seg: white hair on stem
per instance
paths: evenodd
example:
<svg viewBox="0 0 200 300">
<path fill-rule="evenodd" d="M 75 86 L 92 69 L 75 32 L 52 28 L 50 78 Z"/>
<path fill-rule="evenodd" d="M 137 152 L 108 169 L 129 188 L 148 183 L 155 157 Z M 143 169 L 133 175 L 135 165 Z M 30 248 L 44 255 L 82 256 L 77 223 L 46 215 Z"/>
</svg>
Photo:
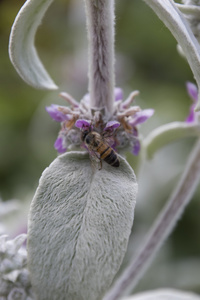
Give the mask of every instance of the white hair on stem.
<svg viewBox="0 0 200 300">
<path fill-rule="evenodd" d="M 86 13 L 87 17 L 87 24 L 89 44 L 89 82 L 90 104 L 94 109 L 98 109 L 105 108 L 107 114 L 109 115 L 113 112 L 114 92 L 114 0 L 85 0 Z"/>
</svg>

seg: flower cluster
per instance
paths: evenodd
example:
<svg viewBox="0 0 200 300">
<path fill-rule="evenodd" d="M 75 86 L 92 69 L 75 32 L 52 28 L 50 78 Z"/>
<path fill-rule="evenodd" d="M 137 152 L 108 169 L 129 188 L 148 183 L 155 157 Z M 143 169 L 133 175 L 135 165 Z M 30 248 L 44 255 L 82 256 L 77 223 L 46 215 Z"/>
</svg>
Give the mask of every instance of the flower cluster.
<svg viewBox="0 0 200 300">
<path fill-rule="evenodd" d="M 60 153 L 84 146 L 81 139 L 81 131 L 86 127 L 98 132 L 103 135 L 104 131 L 109 132 L 112 137 L 110 146 L 114 148 L 115 150 L 120 151 L 124 149 L 131 149 L 131 151 L 134 155 L 138 155 L 140 148 L 140 141 L 138 131 L 138 125 L 143 123 L 153 115 L 154 111 L 153 109 L 147 109 L 143 110 L 138 106 L 130 106 L 134 100 L 136 95 L 138 95 L 138 91 L 132 92 L 127 99 L 123 102 L 123 91 L 119 88 L 115 88 L 114 94 L 115 98 L 113 113 L 110 117 L 106 116 L 103 109 L 99 110 L 91 109 L 90 104 L 90 97 L 87 93 L 79 103 L 66 93 L 61 93 L 60 96 L 64 98 L 71 106 L 60 106 L 53 104 L 45 108 L 53 120 L 61 123 L 61 129 L 54 145 L 55 149 Z"/>
<path fill-rule="evenodd" d="M 25 300 L 30 300 L 35 299 L 33 295 L 28 271 L 26 267 L 27 254 L 25 249 L 22 246 L 26 238 L 26 234 L 21 234 L 12 240 L 8 240 L 7 235 L 1 235 L 0 238 L 0 299 L 5 300 L 3 299 L 14 300 L 18 299 Z"/>
<path fill-rule="evenodd" d="M 198 100 L 198 89 L 196 85 L 190 82 L 187 82 L 186 85 L 187 90 L 188 94 L 192 100 L 193 102 L 191 106 L 190 107 L 190 112 L 186 119 L 186 122 L 189 123 L 197 123 L 199 120 L 199 116 L 200 116 L 199 112 L 195 112 L 195 108 Z"/>
</svg>

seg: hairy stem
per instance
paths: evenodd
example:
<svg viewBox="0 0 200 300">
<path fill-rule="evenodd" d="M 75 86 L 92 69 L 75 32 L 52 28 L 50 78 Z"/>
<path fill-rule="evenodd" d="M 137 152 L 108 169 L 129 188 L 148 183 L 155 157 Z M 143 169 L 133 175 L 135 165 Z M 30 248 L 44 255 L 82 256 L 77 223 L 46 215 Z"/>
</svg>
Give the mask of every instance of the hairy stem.
<svg viewBox="0 0 200 300">
<path fill-rule="evenodd" d="M 100 109 L 104 108 L 108 114 L 111 114 L 113 110 L 114 92 L 114 0 L 85 0 L 88 33 L 89 47 L 89 91 L 90 95 L 91 107 L 95 109 Z"/>
<path fill-rule="evenodd" d="M 150 231 L 146 239 L 137 256 L 136 256 L 122 275 L 116 282 L 110 292 L 105 296 L 104 300 L 117 300 L 123 295 L 127 293 L 132 290 L 148 267 L 151 261 L 157 252 L 161 247 L 163 242 L 168 237 L 175 225 L 177 221 L 180 217 L 185 207 L 191 199 L 199 182 L 200 178 L 200 138 L 194 147 L 194 148 L 187 162 L 185 170 L 182 175 L 180 181 L 169 200 L 157 218 Z"/>
</svg>

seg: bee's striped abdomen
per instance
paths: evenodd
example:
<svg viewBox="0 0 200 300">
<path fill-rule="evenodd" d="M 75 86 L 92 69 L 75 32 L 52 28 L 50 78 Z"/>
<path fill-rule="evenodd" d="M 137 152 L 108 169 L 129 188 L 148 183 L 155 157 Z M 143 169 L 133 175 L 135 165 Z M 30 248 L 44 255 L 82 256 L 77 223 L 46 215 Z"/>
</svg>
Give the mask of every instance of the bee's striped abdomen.
<svg viewBox="0 0 200 300">
<path fill-rule="evenodd" d="M 82 139 L 87 146 L 91 153 L 95 154 L 96 156 L 100 161 L 103 160 L 109 164 L 114 167 L 119 167 L 120 162 L 117 154 L 102 138 L 100 134 L 94 131 L 95 132 L 89 132 L 85 131 L 82 135 Z"/>
<path fill-rule="evenodd" d="M 109 154 L 110 150 L 110 147 L 106 145 L 106 147 L 102 144 L 104 146 L 99 147 L 101 148 L 100 151 L 101 149 L 100 153 L 99 151 L 101 159 L 105 159 L 105 157 Z"/>
<path fill-rule="evenodd" d="M 115 167 L 119 167 L 119 160 L 117 155 L 114 150 L 110 147 L 108 146 L 103 152 L 102 151 L 100 155 L 101 159 L 102 159 L 109 164 Z"/>
</svg>

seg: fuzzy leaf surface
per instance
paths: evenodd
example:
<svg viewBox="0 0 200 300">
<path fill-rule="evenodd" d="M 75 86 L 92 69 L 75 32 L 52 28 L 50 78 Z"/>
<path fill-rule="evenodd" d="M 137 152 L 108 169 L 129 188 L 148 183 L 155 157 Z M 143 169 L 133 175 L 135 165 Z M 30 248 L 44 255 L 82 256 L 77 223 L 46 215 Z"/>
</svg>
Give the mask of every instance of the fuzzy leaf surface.
<svg viewBox="0 0 200 300">
<path fill-rule="evenodd" d="M 151 159 L 155 153 L 163 147 L 179 139 L 189 137 L 198 137 L 200 134 L 200 125 L 198 124 L 189 124 L 185 122 L 173 122 L 160 126 L 155 129 L 144 139 L 143 144 L 148 160 L 149 158 Z"/>
<path fill-rule="evenodd" d="M 32 202 L 29 220 L 28 247 L 28 266 L 30 271 L 33 288 L 39 300 L 100 300 L 109 287 L 121 264 L 125 253 L 133 221 L 137 190 L 137 184 L 134 172 L 125 160 L 120 156 L 120 168 L 115 168 L 103 162 L 102 170 L 92 168 L 88 155 L 81 152 L 70 152 L 62 155 L 55 159 L 52 163 L 43 173 L 37 190 Z"/>
<path fill-rule="evenodd" d="M 200 296 L 191 292 L 182 291 L 173 289 L 157 289 L 159 290 L 154 290 L 141 293 L 128 297 L 121 299 L 124 300 L 200 300 Z"/>
<path fill-rule="evenodd" d="M 57 87 L 45 69 L 39 58 L 34 44 L 35 36 L 37 29 L 40 24 L 43 17 L 46 11 L 52 2 L 54 0 L 27 0 L 20 10 L 13 24 L 10 35 L 9 46 L 9 53 L 10 59 L 16 70 L 23 80 L 30 85 L 36 88 L 43 89 L 57 89 Z"/>
</svg>

